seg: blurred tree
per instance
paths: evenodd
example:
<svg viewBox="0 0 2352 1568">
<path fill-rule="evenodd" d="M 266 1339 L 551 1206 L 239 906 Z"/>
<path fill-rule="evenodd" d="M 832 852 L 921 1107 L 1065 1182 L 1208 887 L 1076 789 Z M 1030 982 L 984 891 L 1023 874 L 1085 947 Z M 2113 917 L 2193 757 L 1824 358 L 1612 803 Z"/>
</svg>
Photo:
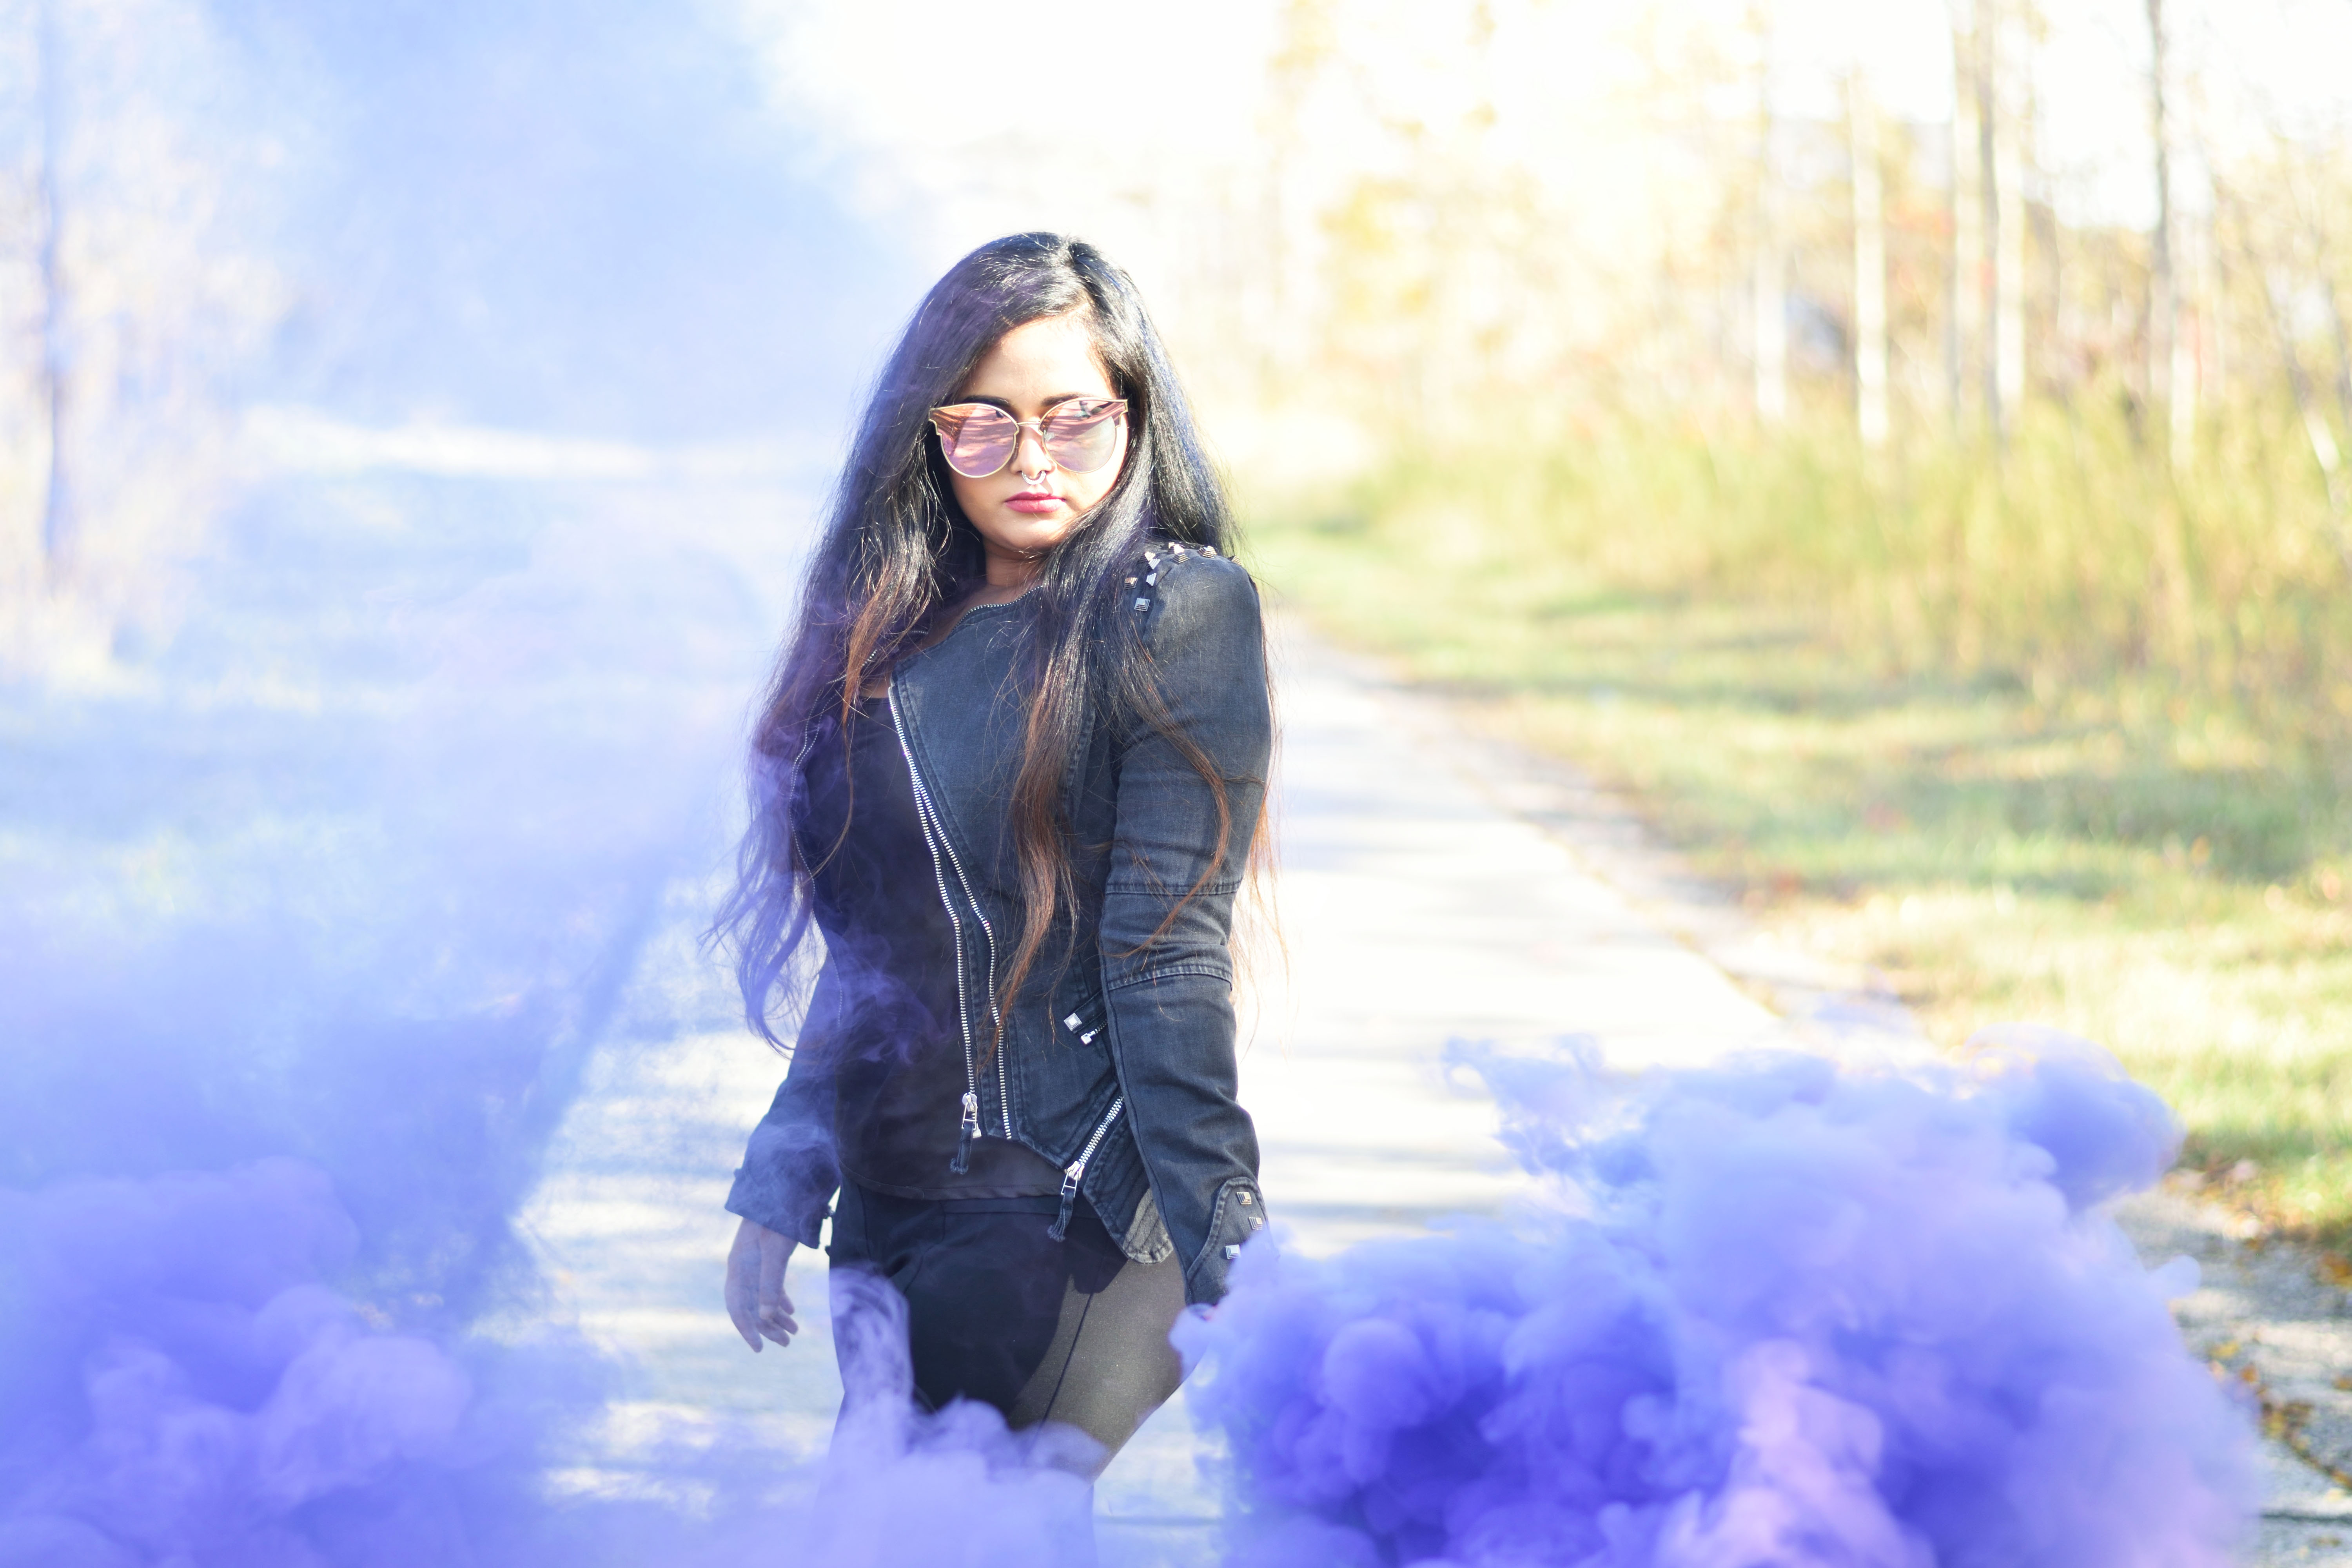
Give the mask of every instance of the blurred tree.
<svg viewBox="0 0 2352 1568">
<path fill-rule="evenodd" d="M 1949 306 L 1945 342 L 1950 419 L 1954 435 L 1964 435 L 1969 417 L 1970 386 L 1978 385 L 1988 285 L 1985 244 L 1985 169 L 1984 73 L 1974 0 L 1950 0 L 1953 103 L 1948 148 L 1948 210 L 1950 214 Z"/>
<path fill-rule="evenodd" d="M 1887 266 L 1881 140 L 1877 109 L 1864 68 L 1857 64 L 1847 80 L 1851 134 L 1854 274 L 1853 357 L 1858 435 L 1864 446 L 1874 449 L 1886 444 L 1889 430 L 1886 280 Z"/>
<path fill-rule="evenodd" d="M 2025 279 L 2026 238 L 2024 153 L 2029 100 L 2027 0 L 1983 0 L 1991 22 L 1984 36 L 1984 145 L 1990 157 L 1985 184 L 1989 197 L 1988 231 L 1991 243 L 1992 341 L 1988 382 L 1989 407 L 1993 432 L 2005 439 L 2012 430 L 2026 388 Z"/>
<path fill-rule="evenodd" d="M 37 269 L 40 341 L 39 400 L 42 406 L 45 457 L 39 543 L 51 579 L 58 575 L 68 545 L 71 521 L 69 475 L 65 435 L 68 390 L 66 336 L 68 314 L 65 280 L 58 259 L 58 237 L 62 218 L 58 198 L 58 165 L 62 153 L 61 94 L 58 79 L 60 65 L 55 0 L 38 0 L 35 26 L 35 64 L 38 132 L 36 181 L 37 213 Z"/>
<path fill-rule="evenodd" d="M 1789 263 L 1784 207 L 1787 197 L 1780 122 L 1774 98 L 1772 29 L 1769 8 L 1758 6 L 1750 14 L 1759 42 L 1755 201 L 1754 346 L 1755 408 L 1759 421 L 1769 427 L 1785 423 L 1788 415 Z"/>
<path fill-rule="evenodd" d="M 2176 229 L 2171 163 L 2172 127 L 2167 103 L 2169 55 L 2163 0 L 2145 0 L 2151 50 L 2149 79 L 2156 219 L 2150 237 L 2150 317 L 2147 345 L 2147 376 L 2152 400 L 2168 410 L 2168 441 L 2175 468 L 2186 462 L 2194 425 L 2184 427 L 2184 416 L 2193 409 L 2193 391 L 2182 363 L 2179 304 L 2175 275 Z"/>
<path fill-rule="evenodd" d="M 2290 397 L 2326 490 L 2332 542 L 2348 576 L 2352 576 L 2352 476 L 2346 472 L 2345 437 L 2352 435 L 2352 343 L 2347 343 L 2323 230 L 2297 215 L 2293 150 L 2281 146 L 2275 176 L 2279 187 L 2269 203 L 2259 203 L 2235 188 L 2227 193 L 2239 246 L 2248 258 Z M 2334 361 L 2332 415 L 2312 365 Z"/>
<path fill-rule="evenodd" d="M 0 297 L 7 300 L 7 363 L 0 384 L 0 496 L 11 550 L 0 562 L 0 667 L 99 671 L 121 650 L 165 637 L 182 613 L 172 571 L 197 544 L 236 478 L 236 384 L 265 353 L 289 310 L 289 290 L 268 259 L 264 170 L 285 151 L 257 132 L 250 109 L 259 102 L 206 0 L 13 0 L 0 7 L 0 147 L 8 222 L 0 237 Z"/>
</svg>

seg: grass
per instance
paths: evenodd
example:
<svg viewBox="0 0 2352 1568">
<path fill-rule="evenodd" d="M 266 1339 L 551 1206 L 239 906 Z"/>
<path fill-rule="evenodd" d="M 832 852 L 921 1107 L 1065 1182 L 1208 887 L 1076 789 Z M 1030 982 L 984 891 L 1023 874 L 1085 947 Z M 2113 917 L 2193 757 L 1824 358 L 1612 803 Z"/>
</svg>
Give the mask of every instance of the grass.
<svg viewBox="0 0 2352 1568">
<path fill-rule="evenodd" d="M 1677 436 L 1622 435 L 1591 459 L 1410 460 L 1335 495 L 1259 501 L 1253 549 L 1260 572 L 1328 632 L 1456 695 L 1479 723 L 1577 763 L 1634 797 L 1670 839 L 1787 937 L 1884 972 L 1937 1040 L 1954 1046 L 1990 1023 L 2028 1020 L 2099 1039 L 2174 1106 L 2189 1131 L 2183 1160 L 2280 1231 L 2352 1247 L 2352 602 L 2323 539 L 2286 551 L 2278 508 L 2196 505 L 2197 483 L 2228 493 L 2226 472 L 2172 486 L 2098 467 L 2133 460 L 2063 430 L 2085 474 L 2044 455 L 1990 481 L 1949 452 L 1875 474 L 1834 447 L 1726 454 Z M 2287 489 L 2268 476 L 2238 488 L 2258 499 Z M 1976 552 L 1954 563 L 1952 518 Z"/>
</svg>

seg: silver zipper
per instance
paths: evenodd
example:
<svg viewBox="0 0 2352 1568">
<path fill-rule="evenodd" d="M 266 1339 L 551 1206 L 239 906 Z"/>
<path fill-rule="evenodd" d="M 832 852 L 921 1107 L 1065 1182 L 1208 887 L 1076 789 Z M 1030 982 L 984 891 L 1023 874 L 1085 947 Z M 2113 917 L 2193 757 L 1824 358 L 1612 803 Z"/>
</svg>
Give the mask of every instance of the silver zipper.
<svg viewBox="0 0 2352 1568">
<path fill-rule="evenodd" d="M 987 995 L 990 1016 L 998 1047 L 994 1053 L 1000 1096 L 1000 1110 L 1004 1139 L 1011 1141 L 1013 1135 L 1010 1121 L 1005 1053 L 1003 1047 L 1003 1027 L 995 991 L 996 952 L 991 924 L 970 887 L 950 839 L 941 825 L 938 834 L 971 912 L 982 931 L 987 955 Z M 937 815 L 926 794 L 923 797 L 924 807 Z"/>
<path fill-rule="evenodd" d="M 943 848 L 970 910 L 982 931 L 987 956 L 987 996 L 990 1017 L 1000 1047 L 995 1053 L 1003 1135 L 1008 1142 L 1014 1137 L 1010 1120 L 1006 1067 L 1002 1045 L 1003 1027 L 995 993 L 996 954 L 992 926 L 973 893 L 941 820 L 914 763 L 895 703 L 895 680 L 891 686 L 893 721 L 907 759 L 920 816 L 925 818 L 927 844 L 934 844 L 935 870 L 939 849 Z M 976 1094 L 969 1110 L 977 1118 Z M 948 897 L 942 879 L 941 889 L 943 900 Z M 971 1064 L 967 1041 L 968 1070 Z"/>
<path fill-rule="evenodd" d="M 961 923 L 950 897 L 940 856 L 940 841 L 935 834 L 928 793 L 917 768 L 895 699 L 895 678 L 886 689 L 886 700 L 889 708 L 895 732 L 907 765 L 920 826 L 934 866 L 935 882 L 951 926 L 955 944 L 954 963 L 967 1089 L 962 1097 L 957 1152 L 950 1167 L 952 1173 L 964 1173 L 969 1168 L 970 1143 L 981 1135 L 975 1061 L 972 1045 L 961 942 Z M 947 850 L 951 860 L 954 853 L 950 845 Z"/>
<path fill-rule="evenodd" d="M 1123 1095 L 1117 1098 L 1075 1161 L 1065 1168 L 1057 1216 L 1048 1234 L 1055 1240 L 1065 1239 L 1068 1223 L 1074 1211 L 1074 1203 L 1087 1165 L 1124 1108 L 1124 1099 Z"/>
</svg>

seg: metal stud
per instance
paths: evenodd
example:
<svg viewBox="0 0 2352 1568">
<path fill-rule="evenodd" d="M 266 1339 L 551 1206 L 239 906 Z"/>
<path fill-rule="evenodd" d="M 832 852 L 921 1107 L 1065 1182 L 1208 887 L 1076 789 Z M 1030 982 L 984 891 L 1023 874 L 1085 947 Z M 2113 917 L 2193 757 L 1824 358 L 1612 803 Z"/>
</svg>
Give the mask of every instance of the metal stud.
<svg viewBox="0 0 2352 1568">
<path fill-rule="evenodd" d="M 1080 1015 L 1075 1012 L 1064 1019 L 1065 1026 L 1074 1031 L 1077 1029 L 1081 1022 Z"/>
</svg>

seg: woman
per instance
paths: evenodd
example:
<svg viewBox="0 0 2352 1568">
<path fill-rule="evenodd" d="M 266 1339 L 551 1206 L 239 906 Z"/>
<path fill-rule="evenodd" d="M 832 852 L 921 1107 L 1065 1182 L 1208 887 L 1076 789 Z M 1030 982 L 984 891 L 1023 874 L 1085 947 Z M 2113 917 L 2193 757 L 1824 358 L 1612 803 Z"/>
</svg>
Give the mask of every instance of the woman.
<svg viewBox="0 0 2352 1568">
<path fill-rule="evenodd" d="M 932 1408 L 961 1396 L 995 1405 L 1014 1426 L 1059 1421 L 1088 1432 L 1108 1458 L 1181 1381 L 1167 1333 L 1184 1305 L 1215 1302 L 1240 1247 L 1265 1221 L 1254 1129 L 1236 1099 L 1230 921 L 1261 814 L 1273 737 L 1258 605 L 1251 578 L 1229 559 L 1227 505 L 1133 283 L 1087 243 L 1028 233 L 982 246 L 933 287 L 891 357 L 863 420 L 753 746 L 754 816 L 719 928 L 732 940 L 749 1024 L 772 1043 L 794 956 L 814 921 L 825 947 L 782 1089 L 752 1136 L 726 1207 L 741 1219 L 728 1266 L 729 1312 L 752 1351 L 798 1331 L 784 1280 L 792 1250 L 815 1244 L 831 1204 L 833 1264 L 879 1273 L 906 1296 L 916 1392 Z"/>
</svg>

